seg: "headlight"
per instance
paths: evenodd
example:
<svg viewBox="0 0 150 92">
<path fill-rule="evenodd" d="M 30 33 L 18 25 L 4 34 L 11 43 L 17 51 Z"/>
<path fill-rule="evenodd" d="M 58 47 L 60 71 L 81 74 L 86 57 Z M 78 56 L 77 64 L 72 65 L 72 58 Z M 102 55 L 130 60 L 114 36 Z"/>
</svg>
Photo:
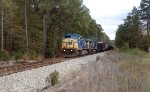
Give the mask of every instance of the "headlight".
<svg viewBox="0 0 150 92">
<path fill-rule="evenodd" d="M 72 50 L 71 49 L 71 51 L 72 51 Z"/>
</svg>

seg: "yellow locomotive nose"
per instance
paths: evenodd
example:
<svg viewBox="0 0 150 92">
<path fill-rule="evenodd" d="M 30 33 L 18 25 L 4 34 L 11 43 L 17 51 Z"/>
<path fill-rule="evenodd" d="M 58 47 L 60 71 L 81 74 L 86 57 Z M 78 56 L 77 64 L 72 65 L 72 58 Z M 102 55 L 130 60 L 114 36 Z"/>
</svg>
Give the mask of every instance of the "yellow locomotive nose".
<svg viewBox="0 0 150 92">
<path fill-rule="evenodd" d="M 77 40 L 75 39 L 69 38 L 65 38 L 67 39 L 64 39 L 62 44 L 62 48 L 69 49 L 73 48 L 71 49 L 77 49 L 78 48 L 77 44 Z"/>
</svg>

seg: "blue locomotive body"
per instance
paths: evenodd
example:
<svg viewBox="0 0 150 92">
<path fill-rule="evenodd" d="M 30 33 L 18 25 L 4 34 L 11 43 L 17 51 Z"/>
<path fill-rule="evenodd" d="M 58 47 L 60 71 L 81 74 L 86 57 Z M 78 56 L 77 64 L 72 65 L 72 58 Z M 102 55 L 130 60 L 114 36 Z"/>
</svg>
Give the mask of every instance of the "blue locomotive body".
<svg viewBox="0 0 150 92">
<path fill-rule="evenodd" d="M 62 51 L 65 56 L 68 56 L 66 55 L 71 56 L 83 55 L 92 53 L 96 52 L 97 46 L 97 45 L 96 41 L 92 41 L 88 39 L 86 39 L 81 36 L 77 34 L 65 34 L 64 37 L 62 44 Z"/>
</svg>

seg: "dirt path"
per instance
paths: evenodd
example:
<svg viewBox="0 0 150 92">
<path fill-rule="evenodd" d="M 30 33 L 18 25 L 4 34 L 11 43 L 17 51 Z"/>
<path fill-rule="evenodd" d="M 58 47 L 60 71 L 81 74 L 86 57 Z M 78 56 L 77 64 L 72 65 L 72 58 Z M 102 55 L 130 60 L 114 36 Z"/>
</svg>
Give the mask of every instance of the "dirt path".
<svg viewBox="0 0 150 92">
<path fill-rule="evenodd" d="M 118 86 L 116 74 L 117 74 L 117 64 L 108 59 L 104 56 L 98 58 L 100 59 L 95 62 L 88 63 L 87 65 L 83 65 L 82 71 L 81 69 L 71 80 L 64 82 L 66 83 L 59 84 L 53 87 L 51 87 L 43 91 L 44 92 L 118 92 Z"/>
</svg>

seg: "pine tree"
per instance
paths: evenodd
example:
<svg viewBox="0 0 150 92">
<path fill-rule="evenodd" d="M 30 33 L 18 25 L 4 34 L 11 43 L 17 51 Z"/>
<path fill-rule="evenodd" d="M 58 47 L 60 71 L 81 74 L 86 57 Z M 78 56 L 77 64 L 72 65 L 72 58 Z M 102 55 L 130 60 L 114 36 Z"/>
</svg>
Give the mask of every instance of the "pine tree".
<svg viewBox="0 0 150 92">
<path fill-rule="evenodd" d="M 147 22 L 147 35 L 150 35 L 150 0 L 141 0 L 140 9 L 141 7 L 141 19 Z"/>
</svg>

